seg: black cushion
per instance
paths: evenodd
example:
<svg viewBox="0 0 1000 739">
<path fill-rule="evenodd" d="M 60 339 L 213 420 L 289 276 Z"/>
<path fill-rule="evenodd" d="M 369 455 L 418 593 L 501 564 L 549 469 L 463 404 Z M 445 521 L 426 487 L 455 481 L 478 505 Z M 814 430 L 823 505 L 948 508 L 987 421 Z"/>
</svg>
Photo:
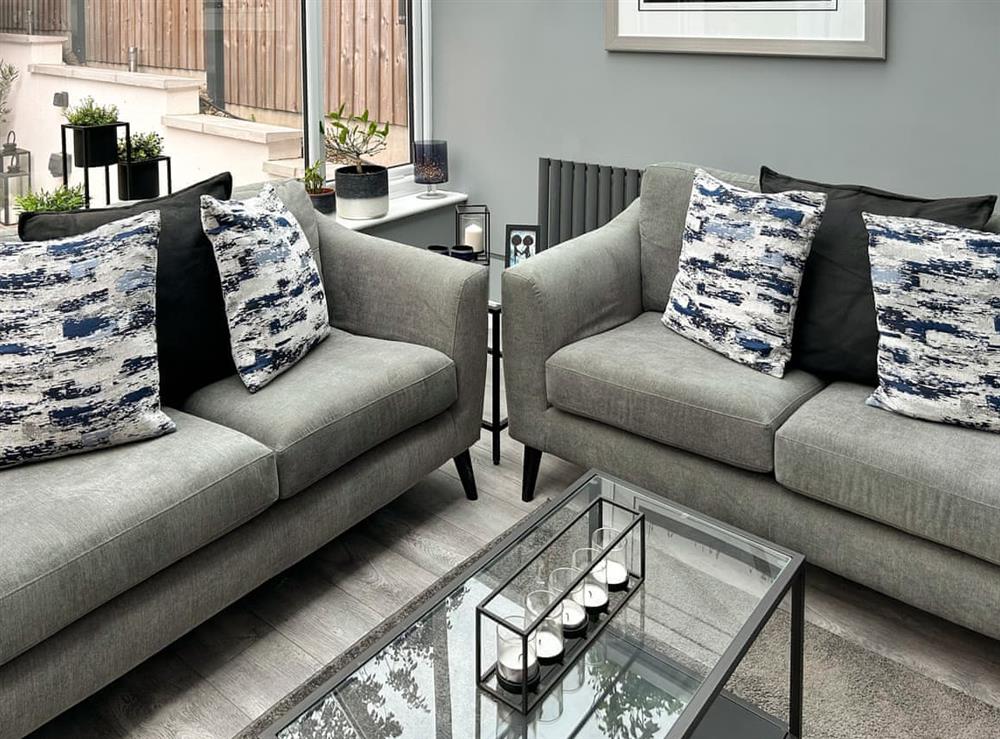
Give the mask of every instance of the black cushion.
<svg viewBox="0 0 1000 739">
<path fill-rule="evenodd" d="M 801 190 L 827 193 L 827 205 L 808 257 L 801 286 L 793 336 L 791 364 L 828 380 L 843 380 L 871 385 L 877 385 L 877 361 L 878 333 L 868 251 L 868 237 L 861 212 L 922 218 L 971 229 L 983 229 L 997 201 L 996 195 L 931 200 L 892 193 L 855 185 L 831 185 L 792 177 L 778 173 L 765 166 L 760 169 L 760 190 L 767 193 Z"/>
<path fill-rule="evenodd" d="M 200 216 L 200 196 L 206 194 L 222 200 L 231 198 L 232 174 L 223 173 L 167 196 L 126 206 L 61 213 L 24 213 L 18 221 L 18 234 L 23 241 L 45 240 L 82 234 L 106 223 L 143 211 L 160 210 L 161 228 L 157 264 L 156 297 L 156 322 L 162 400 L 165 404 L 179 406 L 186 397 L 199 388 L 235 373 L 220 279 L 211 245 L 203 233 Z"/>
</svg>

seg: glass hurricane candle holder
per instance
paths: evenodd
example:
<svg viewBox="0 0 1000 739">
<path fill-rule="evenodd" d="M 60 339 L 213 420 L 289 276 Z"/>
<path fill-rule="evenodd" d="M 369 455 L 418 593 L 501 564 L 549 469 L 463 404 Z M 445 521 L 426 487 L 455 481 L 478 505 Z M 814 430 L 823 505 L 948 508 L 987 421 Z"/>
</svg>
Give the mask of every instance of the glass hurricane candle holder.
<svg viewBox="0 0 1000 739">
<path fill-rule="evenodd" d="M 621 530 L 610 527 L 604 527 L 595 531 L 592 536 L 592 547 L 602 553 L 605 566 L 595 572 L 595 578 L 604 579 L 609 591 L 615 592 L 627 589 L 629 581 L 629 546 L 632 540 L 622 537 L 616 544 L 615 540 L 621 536 Z"/>
<path fill-rule="evenodd" d="M 437 190 L 436 185 L 444 183 L 448 180 L 448 165 L 447 142 L 442 140 L 414 141 L 414 183 L 427 185 L 427 191 L 417 196 L 418 198 L 429 199 L 444 197 L 445 193 Z"/>
<path fill-rule="evenodd" d="M 589 614 L 601 613 L 607 609 L 608 603 L 607 571 L 605 562 L 602 558 L 600 551 L 589 547 L 575 550 L 572 556 L 573 567 L 588 572 L 582 583 L 582 592 L 574 593 L 574 600 L 583 605 Z"/>
<path fill-rule="evenodd" d="M 561 604 L 563 633 L 565 637 L 574 638 L 585 634 L 587 630 L 587 613 L 583 605 L 584 595 L 584 583 L 580 582 L 569 592 L 569 596 L 563 600 Z M 581 574 L 580 570 L 572 567 L 554 568 L 549 577 L 549 589 L 557 593 L 565 591 L 577 577 Z"/>
<path fill-rule="evenodd" d="M 501 624 L 497 624 L 497 657 L 496 672 L 498 683 L 507 691 L 519 693 L 527 686 L 529 688 L 537 683 L 539 678 L 539 664 L 534 640 L 524 640 L 520 635 Z M 525 618 L 519 615 L 507 616 L 504 620 L 515 628 L 524 629 L 526 625 Z"/>
<path fill-rule="evenodd" d="M 536 654 L 541 664 L 551 664 L 559 661 L 563 655 L 564 649 L 562 622 L 562 603 L 557 603 L 554 608 L 549 608 L 555 599 L 556 594 L 548 590 L 536 590 L 526 596 L 526 611 L 528 619 L 531 623 L 540 616 L 544 616 L 533 633 Z"/>
<path fill-rule="evenodd" d="M 471 246 L 475 256 L 490 255 L 490 211 L 486 205 L 478 204 L 461 204 L 456 206 L 455 239 L 455 244 Z"/>
</svg>

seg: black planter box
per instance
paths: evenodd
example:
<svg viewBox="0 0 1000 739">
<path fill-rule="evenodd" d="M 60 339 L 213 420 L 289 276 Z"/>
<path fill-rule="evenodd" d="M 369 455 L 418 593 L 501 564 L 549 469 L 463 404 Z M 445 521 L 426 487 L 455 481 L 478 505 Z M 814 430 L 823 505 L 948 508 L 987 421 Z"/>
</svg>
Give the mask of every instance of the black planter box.
<svg viewBox="0 0 1000 739">
<path fill-rule="evenodd" d="M 76 167 L 90 167 L 105 166 L 114 164 L 118 161 L 117 142 L 117 132 L 118 124 L 106 124 L 108 125 L 77 127 L 73 128 L 74 163 Z"/>
<path fill-rule="evenodd" d="M 119 162 L 117 167 L 118 173 L 118 196 L 120 200 L 137 200 L 154 198 L 160 196 L 159 169 L 159 159 L 151 159 L 128 163 Z M 129 179 L 129 170 L 131 170 L 131 179 Z"/>
</svg>

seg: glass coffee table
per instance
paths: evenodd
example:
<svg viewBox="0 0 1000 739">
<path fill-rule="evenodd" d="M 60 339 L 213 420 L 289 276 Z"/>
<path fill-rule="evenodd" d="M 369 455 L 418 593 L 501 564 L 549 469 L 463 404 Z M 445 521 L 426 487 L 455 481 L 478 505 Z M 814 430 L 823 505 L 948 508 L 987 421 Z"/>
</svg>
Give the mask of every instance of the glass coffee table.
<svg viewBox="0 0 1000 739">
<path fill-rule="evenodd" d="M 263 734 L 278 739 L 382 739 L 386 738 L 525 739 L 668 737 L 764 739 L 801 736 L 804 617 L 804 557 L 678 505 L 612 476 L 590 471 L 557 498 L 537 510 L 396 629 L 285 714 Z M 521 714 L 478 687 L 476 672 L 476 606 L 543 550 L 547 542 L 600 496 L 645 515 L 645 580 L 622 609 L 527 715 Z M 788 714 L 780 719 L 726 691 L 727 682 L 787 595 L 789 600 Z"/>
</svg>

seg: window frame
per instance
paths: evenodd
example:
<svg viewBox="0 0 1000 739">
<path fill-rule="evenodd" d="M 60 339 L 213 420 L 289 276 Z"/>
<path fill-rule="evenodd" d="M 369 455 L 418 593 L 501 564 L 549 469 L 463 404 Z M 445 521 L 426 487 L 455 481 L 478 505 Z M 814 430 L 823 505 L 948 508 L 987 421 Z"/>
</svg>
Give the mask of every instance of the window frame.
<svg viewBox="0 0 1000 739">
<path fill-rule="evenodd" d="M 405 11 L 407 21 L 409 88 L 409 140 L 410 162 L 388 168 L 390 199 L 419 193 L 424 188 L 413 181 L 413 141 L 429 138 L 431 126 L 431 15 L 430 0 L 399 0 L 399 9 Z M 322 32 L 327 3 L 314 0 L 301 0 L 301 55 L 303 90 L 303 153 L 306 164 L 324 157 L 322 139 L 318 136 L 325 115 L 324 96 L 326 70 L 323 63 L 324 55 Z"/>
</svg>

